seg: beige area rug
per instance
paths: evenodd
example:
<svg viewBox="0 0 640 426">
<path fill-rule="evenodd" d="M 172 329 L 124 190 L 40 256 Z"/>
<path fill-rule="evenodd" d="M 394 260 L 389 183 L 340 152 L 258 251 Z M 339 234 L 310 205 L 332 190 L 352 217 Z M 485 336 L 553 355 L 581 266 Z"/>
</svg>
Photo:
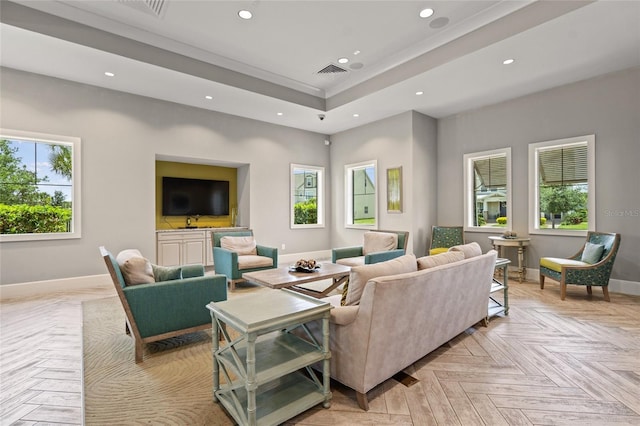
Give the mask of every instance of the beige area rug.
<svg viewBox="0 0 640 426">
<path fill-rule="evenodd" d="M 212 361 L 210 332 L 199 332 L 146 345 L 143 363 L 135 364 L 133 339 L 125 334 L 125 318 L 123 309 L 117 297 L 88 301 L 83 303 L 83 325 L 84 399 L 85 421 L 87 425 L 133 424 L 230 425 L 235 423 L 219 405 L 212 400 Z"/>
</svg>

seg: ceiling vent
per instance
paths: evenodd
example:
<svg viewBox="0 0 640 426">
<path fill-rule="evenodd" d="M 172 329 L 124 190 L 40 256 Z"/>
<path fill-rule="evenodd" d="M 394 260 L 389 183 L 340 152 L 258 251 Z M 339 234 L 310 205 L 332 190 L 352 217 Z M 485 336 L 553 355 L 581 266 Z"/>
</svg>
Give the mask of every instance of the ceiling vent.
<svg viewBox="0 0 640 426">
<path fill-rule="evenodd" d="M 163 17 L 167 0 L 116 0 L 120 3 L 127 6 L 139 11 L 159 18 Z"/>
<path fill-rule="evenodd" d="M 325 67 L 316 73 L 319 74 L 334 74 L 347 72 L 347 70 L 333 64 L 330 64 Z"/>
</svg>

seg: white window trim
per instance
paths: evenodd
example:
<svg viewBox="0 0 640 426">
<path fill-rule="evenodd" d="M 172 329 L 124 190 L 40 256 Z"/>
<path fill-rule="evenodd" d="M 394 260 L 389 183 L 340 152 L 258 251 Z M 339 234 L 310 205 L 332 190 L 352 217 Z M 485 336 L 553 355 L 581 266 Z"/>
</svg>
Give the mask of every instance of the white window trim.
<svg viewBox="0 0 640 426">
<path fill-rule="evenodd" d="M 514 219 L 512 205 L 512 178 L 511 155 L 511 147 L 503 148 L 479 152 L 464 154 L 463 158 L 464 200 L 463 204 L 464 212 L 464 231 L 495 233 L 497 232 L 502 233 L 506 231 L 512 231 L 512 227 Z M 507 206 L 507 226 L 503 228 L 473 226 L 473 216 L 476 212 L 475 200 L 473 198 L 473 189 L 475 185 L 475 175 L 473 169 L 473 161 L 501 155 L 506 155 L 506 166 L 507 186 L 506 190 Z"/>
<path fill-rule="evenodd" d="M 73 190 L 72 219 L 71 232 L 59 233 L 10 234 L 0 234 L 0 242 L 36 241 L 45 240 L 77 239 L 82 237 L 81 226 L 81 139 L 77 137 L 63 136 L 0 128 L 0 137 L 7 139 L 19 139 L 32 141 L 65 145 L 69 145 L 73 147 L 72 169 L 73 173 Z"/>
<path fill-rule="evenodd" d="M 528 221 L 529 225 L 529 234 L 574 236 L 586 236 L 588 231 L 594 231 L 596 227 L 595 172 L 595 134 L 534 143 L 529 144 L 529 217 Z M 587 155 L 588 197 L 587 205 L 588 211 L 587 219 L 588 221 L 588 230 L 540 229 L 539 214 L 540 210 L 539 201 L 538 170 L 538 164 L 539 160 L 538 149 L 542 148 L 557 147 L 580 143 L 587 141 Z"/>
<path fill-rule="evenodd" d="M 291 163 L 290 168 L 290 229 L 325 228 L 325 223 L 324 219 L 325 213 L 325 194 L 324 190 L 325 184 L 325 167 L 297 164 Z M 312 170 L 318 172 L 317 187 L 317 214 L 318 224 L 294 224 L 295 215 L 294 210 L 294 195 L 295 187 L 294 170 L 297 169 Z"/>
<path fill-rule="evenodd" d="M 377 160 L 370 160 L 357 163 L 344 165 L 345 171 L 345 228 L 362 229 L 377 229 L 379 210 L 379 196 L 378 173 L 378 165 Z M 353 169 L 364 168 L 368 166 L 373 166 L 374 170 L 374 175 L 373 179 L 375 186 L 375 202 L 376 212 L 373 224 L 362 225 L 354 224 L 353 221 L 353 196 L 352 192 L 353 182 L 353 173 L 351 173 Z"/>
</svg>

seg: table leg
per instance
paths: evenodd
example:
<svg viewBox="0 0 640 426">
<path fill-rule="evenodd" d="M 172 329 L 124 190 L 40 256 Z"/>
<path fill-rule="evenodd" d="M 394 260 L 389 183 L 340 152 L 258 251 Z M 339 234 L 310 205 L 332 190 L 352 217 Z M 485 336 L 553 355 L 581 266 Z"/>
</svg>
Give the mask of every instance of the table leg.
<svg viewBox="0 0 640 426">
<path fill-rule="evenodd" d="M 246 392 L 247 390 L 247 419 L 249 425 L 257 425 L 256 389 L 257 391 L 256 370 L 255 346 L 257 338 L 257 333 L 249 333 L 247 337 L 247 351 L 246 355 L 247 373 Z"/>
<path fill-rule="evenodd" d="M 519 282 L 522 283 L 523 281 L 523 261 L 524 255 L 523 257 L 524 250 L 523 246 L 518 246 L 518 262 Z"/>
<path fill-rule="evenodd" d="M 322 318 L 323 342 L 323 353 L 324 357 L 323 364 L 323 391 L 325 399 L 323 406 L 328 409 L 331 405 L 330 376 L 330 353 L 329 346 L 330 348 L 329 335 L 330 334 L 329 327 L 329 320 L 330 314 L 328 313 Z"/>
<path fill-rule="evenodd" d="M 218 325 L 217 321 L 213 312 L 211 312 L 212 324 L 212 348 L 213 370 L 213 400 L 217 402 L 216 392 L 220 389 L 219 372 L 219 367 L 218 362 L 216 359 L 215 354 L 219 348 L 219 332 Z"/>
<path fill-rule="evenodd" d="M 503 292 L 504 305 L 503 303 L 504 309 L 504 315 L 508 315 L 509 310 L 508 293 L 508 273 L 507 269 L 509 264 L 505 264 L 503 268 L 504 268 L 504 276 L 503 283 L 504 287 Z"/>
</svg>

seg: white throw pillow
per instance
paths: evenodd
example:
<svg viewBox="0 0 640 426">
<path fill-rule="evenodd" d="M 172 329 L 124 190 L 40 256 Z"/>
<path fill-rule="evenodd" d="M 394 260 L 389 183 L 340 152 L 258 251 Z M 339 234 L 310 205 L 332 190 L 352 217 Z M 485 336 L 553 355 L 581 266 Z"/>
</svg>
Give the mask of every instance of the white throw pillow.
<svg viewBox="0 0 640 426">
<path fill-rule="evenodd" d="M 471 243 L 460 245 L 454 246 L 449 249 L 450 252 L 458 251 L 464 253 L 464 258 L 467 259 L 477 256 L 482 255 L 482 250 L 480 246 L 477 242 L 471 242 Z"/>
<path fill-rule="evenodd" d="M 452 251 L 433 255 L 425 256 L 417 259 L 418 270 L 422 270 L 463 260 L 465 259 L 464 253 L 461 251 Z"/>
<path fill-rule="evenodd" d="M 152 266 L 149 260 L 143 257 L 139 250 L 135 249 L 128 249 L 122 251 L 116 256 L 116 260 L 120 268 L 127 286 L 140 284 L 153 283 L 155 282 Z"/>
<path fill-rule="evenodd" d="M 238 253 L 238 255 L 257 255 L 257 245 L 253 236 L 242 236 L 238 237 L 230 236 L 225 236 L 220 239 L 220 244 L 222 248 Z"/>
<path fill-rule="evenodd" d="M 413 272 L 417 270 L 416 257 L 412 254 L 408 254 L 386 261 L 373 264 L 359 266 L 351 268 L 346 297 L 345 301 L 345 305 L 357 305 L 364 290 L 366 283 L 371 279 L 379 277 L 399 274 L 409 272 Z"/>
<path fill-rule="evenodd" d="M 365 255 L 378 252 L 388 251 L 396 249 L 398 244 L 398 236 L 396 233 L 376 232 L 367 232 L 364 234 L 363 253 Z"/>
</svg>

